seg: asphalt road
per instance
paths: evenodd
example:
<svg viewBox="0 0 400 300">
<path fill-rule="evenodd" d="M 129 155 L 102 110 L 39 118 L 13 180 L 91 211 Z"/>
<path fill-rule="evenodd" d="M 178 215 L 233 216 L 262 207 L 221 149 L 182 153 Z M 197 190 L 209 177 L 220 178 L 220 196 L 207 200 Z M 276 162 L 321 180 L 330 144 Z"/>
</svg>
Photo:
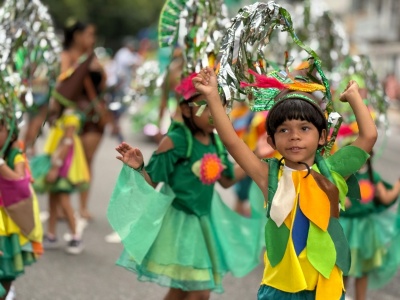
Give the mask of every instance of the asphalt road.
<svg viewBox="0 0 400 300">
<path fill-rule="evenodd" d="M 113 149 L 118 144 L 116 140 L 107 135 L 103 140 L 95 161 L 93 188 L 91 192 L 90 208 L 95 220 L 85 229 L 84 238 L 85 251 L 79 256 L 69 256 L 62 250 L 47 251 L 40 261 L 26 270 L 26 274 L 16 281 L 17 300 L 78 300 L 99 299 L 119 300 L 133 299 L 161 300 L 167 290 L 154 284 L 138 282 L 134 274 L 114 265 L 122 249 L 121 244 L 109 244 L 104 241 L 104 236 L 112 231 L 106 219 L 107 205 L 121 165 L 115 158 L 116 153 Z M 391 111 L 390 116 L 392 123 L 386 147 L 380 158 L 376 162 L 376 168 L 388 181 L 392 182 L 400 176 L 400 111 Z M 255 299 L 262 273 L 262 265 L 244 278 L 238 279 L 227 276 L 224 281 L 225 293 L 221 295 L 213 294 L 211 299 L 218 300 L 240 300 Z M 382 290 L 369 293 L 369 299 L 391 300 L 400 299 L 400 274 L 391 283 Z M 142 138 L 139 134 L 130 133 L 128 120 L 125 120 L 123 126 L 128 142 L 141 148 L 148 159 L 155 146 Z M 61 222 L 58 227 L 59 239 L 67 231 L 65 223 Z M 232 191 L 226 191 L 223 195 L 224 199 L 230 204 L 233 199 Z M 40 197 L 41 209 L 46 210 L 48 200 L 44 197 Z M 73 202 L 77 205 L 77 199 L 74 195 Z M 351 287 L 347 295 L 352 296 Z M 39 148 L 44 141 L 39 140 Z M 385 142 L 380 139 L 378 144 Z"/>
</svg>

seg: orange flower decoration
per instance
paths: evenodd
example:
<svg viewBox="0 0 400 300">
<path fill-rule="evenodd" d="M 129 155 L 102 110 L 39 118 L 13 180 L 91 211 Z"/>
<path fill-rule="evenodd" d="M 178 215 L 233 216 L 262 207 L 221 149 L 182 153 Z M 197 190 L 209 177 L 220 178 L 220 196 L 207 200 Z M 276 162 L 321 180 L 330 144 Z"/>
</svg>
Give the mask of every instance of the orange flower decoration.
<svg viewBox="0 0 400 300">
<path fill-rule="evenodd" d="M 373 184 L 368 180 L 367 180 L 364 179 L 359 181 L 360 190 L 361 194 L 361 202 L 365 204 L 370 202 L 374 199 L 375 193 L 375 188 Z"/>
<path fill-rule="evenodd" d="M 224 167 L 220 159 L 216 154 L 212 154 L 208 153 L 209 154 L 205 154 L 201 161 L 200 166 L 200 180 L 201 180 L 203 184 L 205 184 L 209 185 L 214 183 L 218 180 L 220 179 L 222 171 L 224 170 Z"/>
</svg>

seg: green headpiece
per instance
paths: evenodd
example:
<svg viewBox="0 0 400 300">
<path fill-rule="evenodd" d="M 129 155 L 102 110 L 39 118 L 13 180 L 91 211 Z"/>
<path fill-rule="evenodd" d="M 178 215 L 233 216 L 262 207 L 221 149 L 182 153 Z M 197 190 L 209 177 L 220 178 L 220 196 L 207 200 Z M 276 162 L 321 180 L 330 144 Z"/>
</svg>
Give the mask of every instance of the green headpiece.
<svg viewBox="0 0 400 300">
<path fill-rule="evenodd" d="M 244 101 L 242 95 L 246 95 L 249 99 L 252 110 L 269 110 L 278 100 L 284 100 L 277 96 L 282 90 L 287 89 L 292 91 L 286 98 L 302 99 L 318 105 L 324 113 L 328 122 L 329 141 L 325 147 L 324 155 L 329 155 L 341 123 L 341 116 L 334 111 L 329 83 L 322 69 L 320 58 L 315 51 L 303 43 L 295 33 L 290 15 L 288 11 L 272 1 L 266 3 L 256 3 L 240 9 L 227 33 L 223 38 L 221 52 L 222 53 L 220 70 L 218 76 L 218 82 L 230 106 L 233 100 Z M 266 58 L 269 54 L 268 46 L 272 35 L 276 29 L 288 32 L 294 43 L 307 53 L 310 58 L 308 62 L 294 72 L 289 72 L 288 69 L 277 72 Z M 290 59 L 285 51 L 285 65 L 287 65 Z M 321 94 L 312 96 L 312 92 Z M 320 100 L 317 104 L 316 99 Z"/>
</svg>

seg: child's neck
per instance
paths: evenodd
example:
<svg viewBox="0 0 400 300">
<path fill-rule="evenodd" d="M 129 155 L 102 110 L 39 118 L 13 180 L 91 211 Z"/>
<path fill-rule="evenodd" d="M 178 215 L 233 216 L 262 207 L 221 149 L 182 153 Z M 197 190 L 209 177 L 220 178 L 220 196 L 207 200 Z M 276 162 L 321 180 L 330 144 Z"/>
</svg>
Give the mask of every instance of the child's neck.
<svg viewBox="0 0 400 300">
<path fill-rule="evenodd" d="M 194 134 L 195 139 L 196 139 L 201 143 L 205 145 L 208 145 L 210 142 L 210 134 L 206 134 L 202 132 L 198 132 Z"/>
<path fill-rule="evenodd" d="M 290 161 L 285 159 L 284 162 L 285 167 L 289 168 L 293 170 L 297 170 L 298 171 L 307 169 L 307 166 L 311 168 L 314 163 L 315 157 L 311 160 L 302 162 L 296 162 Z"/>
</svg>

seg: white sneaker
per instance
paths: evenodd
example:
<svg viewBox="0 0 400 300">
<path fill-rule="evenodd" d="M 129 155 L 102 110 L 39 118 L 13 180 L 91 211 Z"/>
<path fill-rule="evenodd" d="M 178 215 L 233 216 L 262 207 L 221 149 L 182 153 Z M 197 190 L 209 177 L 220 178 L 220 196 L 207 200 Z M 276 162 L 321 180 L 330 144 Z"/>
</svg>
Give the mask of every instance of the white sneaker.
<svg viewBox="0 0 400 300">
<path fill-rule="evenodd" d="M 41 211 L 39 214 L 41 222 L 44 223 L 48 220 L 49 216 L 49 212 L 47 211 Z"/>
<path fill-rule="evenodd" d="M 121 239 L 117 232 L 114 232 L 105 236 L 105 241 L 108 243 L 121 243 Z"/>
<path fill-rule="evenodd" d="M 88 224 L 88 221 L 85 219 L 81 218 L 77 218 L 76 221 L 76 236 L 81 239 L 83 235 L 84 231 Z M 70 242 L 72 239 L 72 234 L 70 233 L 65 233 L 63 237 L 66 242 Z"/>
<path fill-rule="evenodd" d="M 13 285 L 12 284 L 5 300 L 15 300 L 16 298 L 15 286 Z"/>
<path fill-rule="evenodd" d="M 69 254 L 76 255 L 81 254 L 84 248 L 81 240 L 77 240 L 73 239 L 68 244 L 66 251 Z"/>
</svg>

